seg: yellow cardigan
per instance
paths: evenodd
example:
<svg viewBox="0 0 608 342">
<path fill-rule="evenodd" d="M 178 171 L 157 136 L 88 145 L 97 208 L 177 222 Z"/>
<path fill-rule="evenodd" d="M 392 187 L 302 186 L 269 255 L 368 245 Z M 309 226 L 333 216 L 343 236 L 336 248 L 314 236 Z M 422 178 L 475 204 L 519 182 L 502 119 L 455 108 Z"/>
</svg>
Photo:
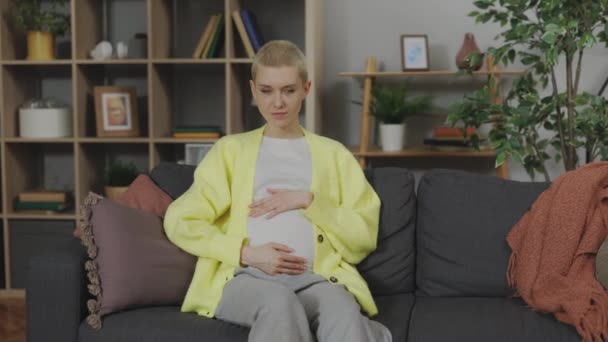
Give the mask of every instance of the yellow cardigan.
<svg viewBox="0 0 608 342">
<path fill-rule="evenodd" d="M 258 129 L 244 133 L 225 136 L 215 143 L 196 169 L 192 186 L 169 206 L 164 219 L 164 228 L 169 240 L 188 253 L 199 256 L 191 283 L 181 308 L 182 312 L 194 312 L 207 317 L 213 317 L 224 287 L 240 264 L 240 249 L 247 237 L 247 219 L 253 195 L 255 165 L 265 126 Z M 310 191 L 314 193 L 314 199 L 308 208 L 299 210 L 314 224 L 315 237 L 315 257 L 312 271 L 335 283 L 344 285 L 354 296 L 364 311 L 370 316 L 379 313 L 366 283 L 353 265 L 357 264 L 376 248 L 379 219 L 380 200 L 368 182 L 355 158 L 341 143 L 312 133 L 302 128 L 311 153 L 313 171 Z"/>
</svg>

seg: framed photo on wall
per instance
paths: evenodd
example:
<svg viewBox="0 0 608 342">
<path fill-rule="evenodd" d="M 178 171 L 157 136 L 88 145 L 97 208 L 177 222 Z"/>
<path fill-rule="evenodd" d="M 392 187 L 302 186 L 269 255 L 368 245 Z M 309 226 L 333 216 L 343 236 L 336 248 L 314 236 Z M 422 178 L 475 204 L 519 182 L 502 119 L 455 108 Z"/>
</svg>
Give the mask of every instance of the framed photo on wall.
<svg viewBox="0 0 608 342">
<path fill-rule="evenodd" d="M 139 128 L 136 93 L 135 87 L 125 86 L 98 86 L 94 87 L 95 99 L 96 125 L 97 137 L 135 137 L 139 136 Z"/>
<path fill-rule="evenodd" d="M 401 37 L 401 49 L 402 71 L 427 71 L 430 69 L 429 56 L 428 39 L 427 35 L 417 34 L 413 35 L 403 34 Z"/>
</svg>

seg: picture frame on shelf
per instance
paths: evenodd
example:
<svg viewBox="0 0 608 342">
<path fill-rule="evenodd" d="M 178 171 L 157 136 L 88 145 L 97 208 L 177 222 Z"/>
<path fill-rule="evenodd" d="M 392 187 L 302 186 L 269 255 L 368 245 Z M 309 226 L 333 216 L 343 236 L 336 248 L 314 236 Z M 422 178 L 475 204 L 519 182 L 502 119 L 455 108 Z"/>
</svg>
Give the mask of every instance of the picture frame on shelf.
<svg viewBox="0 0 608 342">
<path fill-rule="evenodd" d="M 189 143 L 184 145 L 185 153 L 184 163 L 188 165 L 192 165 L 197 166 L 203 159 L 207 153 L 213 145 L 213 143 Z"/>
<path fill-rule="evenodd" d="M 402 71 L 428 71 L 430 67 L 428 36 L 424 34 L 402 34 L 400 38 L 401 48 Z"/>
<path fill-rule="evenodd" d="M 135 87 L 129 86 L 96 86 L 94 89 L 95 100 L 96 130 L 98 137 L 135 137 L 139 136 L 139 128 L 137 104 L 136 92 Z"/>
</svg>

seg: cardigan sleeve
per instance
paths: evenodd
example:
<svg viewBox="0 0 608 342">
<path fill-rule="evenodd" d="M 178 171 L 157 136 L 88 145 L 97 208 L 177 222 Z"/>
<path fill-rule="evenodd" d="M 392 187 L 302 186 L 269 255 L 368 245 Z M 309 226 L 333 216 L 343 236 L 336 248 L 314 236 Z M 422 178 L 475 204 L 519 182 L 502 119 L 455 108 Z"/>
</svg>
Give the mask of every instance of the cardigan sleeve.
<svg viewBox="0 0 608 342">
<path fill-rule="evenodd" d="M 340 203 L 333 203 L 323 191 L 315 192 L 312 203 L 305 209 L 301 209 L 303 214 L 314 224 L 324 231 L 331 243 L 344 260 L 351 264 L 357 264 L 376 248 L 378 231 L 380 208 L 380 199 L 365 177 L 361 168 L 351 153 L 346 150 L 341 152 L 338 163 L 338 175 Z"/>
<path fill-rule="evenodd" d="M 195 256 L 210 258 L 236 266 L 240 264 L 240 252 L 245 238 L 225 234 L 216 222 L 230 209 L 231 201 L 230 183 L 231 169 L 227 162 L 227 154 L 222 145 L 222 140 L 215 143 L 195 170 L 193 183 L 187 191 L 170 204 L 165 215 L 164 222 L 164 229 L 169 240 L 185 251 Z"/>
</svg>

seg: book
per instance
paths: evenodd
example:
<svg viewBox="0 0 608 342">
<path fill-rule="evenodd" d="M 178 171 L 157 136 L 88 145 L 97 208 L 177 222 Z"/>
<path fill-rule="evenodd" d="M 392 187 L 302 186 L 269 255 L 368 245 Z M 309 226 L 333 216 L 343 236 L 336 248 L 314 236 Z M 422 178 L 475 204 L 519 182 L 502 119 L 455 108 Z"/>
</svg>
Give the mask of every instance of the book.
<svg viewBox="0 0 608 342">
<path fill-rule="evenodd" d="M 435 127 L 433 131 L 433 136 L 436 137 L 463 137 L 464 133 L 464 132 L 463 128 L 457 127 L 452 127 L 442 126 L 440 127 Z M 469 136 L 476 133 L 476 129 L 473 127 L 468 127 L 467 130 L 467 136 Z"/>
<path fill-rule="evenodd" d="M 213 39 L 213 38 L 216 34 L 219 28 L 220 21 L 223 16 L 223 14 L 218 14 L 217 16 L 216 14 L 216 19 L 214 22 L 209 38 L 205 44 L 205 46 L 202 53 L 198 58 L 206 58 L 207 55 L 212 43 Z"/>
<path fill-rule="evenodd" d="M 21 202 L 67 202 L 69 193 L 65 192 L 57 191 L 39 190 L 41 191 L 28 191 L 20 192 L 17 199 Z"/>
<path fill-rule="evenodd" d="M 66 210 L 70 207 L 70 203 L 66 202 L 62 203 L 54 202 L 27 202 L 15 201 L 15 210 L 43 210 L 58 211 L 62 211 Z"/>
<path fill-rule="evenodd" d="M 472 146 L 471 142 L 470 140 L 456 139 L 452 139 L 446 140 L 430 138 L 426 138 L 425 140 L 424 138 L 424 145 L 441 146 L 453 146 L 468 147 Z"/>
<path fill-rule="evenodd" d="M 200 58 L 206 43 L 209 39 L 210 34 L 215 22 L 217 19 L 217 15 L 212 15 L 207 23 L 203 32 L 201 35 L 199 40 L 197 46 L 194 51 L 192 57 L 196 59 Z"/>
<path fill-rule="evenodd" d="M 217 25 L 217 29 L 212 41 L 209 49 L 207 53 L 203 58 L 213 58 L 219 55 L 219 51 L 221 50 L 221 46 L 224 40 L 224 15 L 221 13 L 219 21 Z"/>
<path fill-rule="evenodd" d="M 238 10 L 232 12 L 232 17 L 234 21 L 236 27 L 247 54 L 249 58 L 253 58 L 255 56 L 255 52 L 253 48 L 252 44 L 248 36 L 240 14 Z"/>
<path fill-rule="evenodd" d="M 173 132 L 217 132 L 221 133 L 221 129 L 220 126 L 177 126 L 172 129 Z"/>
<path fill-rule="evenodd" d="M 256 17 L 253 12 L 247 9 L 241 9 L 240 14 L 247 33 L 250 40 L 252 44 L 255 53 L 257 53 L 264 43 L 264 42 Z"/>
<path fill-rule="evenodd" d="M 221 137 L 221 134 L 218 132 L 176 132 L 171 135 L 175 138 L 201 139 L 217 139 Z"/>
</svg>

